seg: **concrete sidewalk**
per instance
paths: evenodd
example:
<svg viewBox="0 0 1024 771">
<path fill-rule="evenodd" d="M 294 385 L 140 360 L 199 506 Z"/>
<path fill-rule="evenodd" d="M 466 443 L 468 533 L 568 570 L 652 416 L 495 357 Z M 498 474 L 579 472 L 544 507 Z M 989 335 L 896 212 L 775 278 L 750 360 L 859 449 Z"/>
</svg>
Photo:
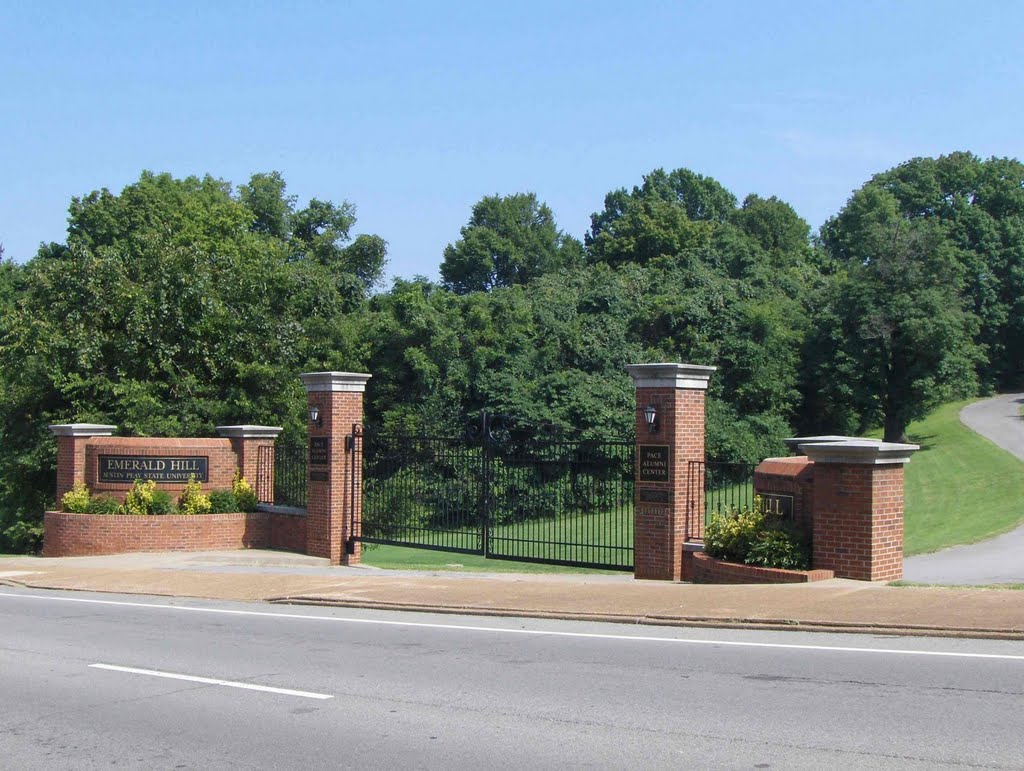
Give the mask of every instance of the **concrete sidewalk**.
<svg viewBox="0 0 1024 771">
<path fill-rule="evenodd" d="M 631 575 L 449 573 L 330 567 L 324 560 L 288 553 L 250 550 L 234 552 L 137 554 L 59 559 L 13 558 L 0 560 L 0 584 L 40 588 L 251 601 L 474 614 L 595 620 L 650 625 L 740 627 L 910 635 L 980 637 L 1024 640 L 1024 591 L 927 587 L 895 587 L 837 579 L 809 584 L 775 585 L 698 585 L 634 580 Z"/>
</svg>

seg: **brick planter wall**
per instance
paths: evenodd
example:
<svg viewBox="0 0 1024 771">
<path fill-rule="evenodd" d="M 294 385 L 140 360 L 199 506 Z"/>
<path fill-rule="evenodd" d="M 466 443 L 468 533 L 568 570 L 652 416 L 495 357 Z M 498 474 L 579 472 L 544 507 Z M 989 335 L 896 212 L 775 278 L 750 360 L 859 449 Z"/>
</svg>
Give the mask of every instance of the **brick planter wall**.
<svg viewBox="0 0 1024 771">
<path fill-rule="evenodd" d="M 271 512 L 269 516 L 269 548 L 302 553 L 306 553 L 307 535 L 306 527 L 307 517 L 305 513 L 293 513 Z"/>
<path fill-rule="evenodd" d="M 138 552 L 229 550 L 249 548 L 266 548 L 270 543 L 270 514 L 265 512 L 189 515 L 134 516 L 130 515 L 95 515 L 60 512 L 45 512 L 43 557 L 87 556 Z"/>
<path fill-rule="evenodd" d="M 701 552 L 695 552 L 692 556 L 693 583 L 712 584 L 751 584 L 802 583 L 830 579 L 834 577 L 833 571 L 817 569 L 808 571 L 789 570 L 759 567 L 727 562 L 713 558 Z"/>
</svg>

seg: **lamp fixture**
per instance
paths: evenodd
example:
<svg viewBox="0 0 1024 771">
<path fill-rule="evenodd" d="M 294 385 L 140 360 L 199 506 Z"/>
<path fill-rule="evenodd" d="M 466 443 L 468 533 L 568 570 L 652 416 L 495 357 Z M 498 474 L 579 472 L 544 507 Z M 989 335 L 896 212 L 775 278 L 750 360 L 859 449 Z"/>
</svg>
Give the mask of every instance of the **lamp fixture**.
<svg viewBox="0 0 1024 771">
<path fill-rule="evenodd" d="M 310 423 L 318 427 L 322 427 L 322 420 L 318 406 L 312 404 L 309 408 L 309 417 Z"/>
<path fill-rule="evenodd" d="M 649 404 L 643 411 L 645 420 L 649 431 L 651 434 L 657 433 L 657 412 L 655 407 L 653 404 Z"/>
</svg>

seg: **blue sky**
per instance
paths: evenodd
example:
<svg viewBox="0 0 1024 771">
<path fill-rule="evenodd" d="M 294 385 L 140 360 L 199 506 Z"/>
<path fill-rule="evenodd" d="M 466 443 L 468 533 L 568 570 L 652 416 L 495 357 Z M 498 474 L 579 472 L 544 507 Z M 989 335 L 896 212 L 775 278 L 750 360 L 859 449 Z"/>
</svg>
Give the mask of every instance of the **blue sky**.
<svg viewBox="0 0 1024 771">
<path fill-rule="evenodd" d="M 168 2 L 1 2 L 0 11 L 0 238 L 7 256 L 23 262 L 44 241 L 63 240 L 69 198 L 103 187 L 118 191 L 146 169 L 183 175 L 208 173 L 240 185 L 257 171 L 279 170 L 302 204 L 312 196 L 357 205 L 357 232 L 376 232 L 389 242 L 389 274 L 436 276 L 444 246 L 457 238 L 474 202 L 484 195 L 532 191 L 552 207 L 561 228 L 581 238 L 608 190 L 636 185 L 650 169 L 686 167 L 716 178 L 742 199 L 748 193 L 780 196 L 817 229 L 871 175 L 912 157 L 967 149 L 981 155 L 1024 157 L 1024 3 L 998 2 L 520 2 L 516 3 Z"/>
</svg>

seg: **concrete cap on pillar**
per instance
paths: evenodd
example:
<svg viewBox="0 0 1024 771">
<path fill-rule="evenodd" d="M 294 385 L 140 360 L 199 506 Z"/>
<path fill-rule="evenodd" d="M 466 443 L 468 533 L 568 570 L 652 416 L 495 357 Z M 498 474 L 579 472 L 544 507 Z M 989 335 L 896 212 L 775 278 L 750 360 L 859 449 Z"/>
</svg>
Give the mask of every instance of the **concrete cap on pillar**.
<svg viewBox="0 0 1024 771">
<path fill-rule="evenodd" d="M 330 371 L 328 372 L 319 372 L 303 373 L 299 376 L 302 380 L 307 392 L 364 392 L 366 383 L 373 375 L 367 374 Z"/>
<path fill-rule="evenodd" d="M 908 463 L 913 453 L 921 448 L 917 445 L 885 442 L 865 439 L 847 439 L 843 441 L 815 443 L 807 443 L 799 446 L 799 450 L 805 454 L 815 463 L 828 464 L 889 465 Z"/>
<path fill-rule="evenodd" d="M 110 425 L 83 423 L 74 423 L 72 424 L 55 424 L 49 425 L 49 429 L 56 436 L 88 437 L 91 436 L 111 436 L 118 426 Z"/>
<path fill-rule="evenodd" d="M 801 445 L 806 444 L 818 444 L 840 442 L 854 439 L 856 438 L 842 435 L 822 435 L 820 436 L 796 437 L 784 439 L 783 441 L 791 452 L 796 452 Z"/>
<path fill-rule="evenodd" d="M 217 426 L 216 431 L 220 436 L 228 438 L 259 439 L 274 439 L 284 430 L 280 427 L 254 425 L 228 425 L 226 426 Z"/>
<path fill-rule="evenodd" d="M 626 366 L 636 388 L 669 388 L 707 390 L 709 378 L 718 367 L 678 363 L 659 363 L 657 364 L 635 364 Z"/>
</svg>

